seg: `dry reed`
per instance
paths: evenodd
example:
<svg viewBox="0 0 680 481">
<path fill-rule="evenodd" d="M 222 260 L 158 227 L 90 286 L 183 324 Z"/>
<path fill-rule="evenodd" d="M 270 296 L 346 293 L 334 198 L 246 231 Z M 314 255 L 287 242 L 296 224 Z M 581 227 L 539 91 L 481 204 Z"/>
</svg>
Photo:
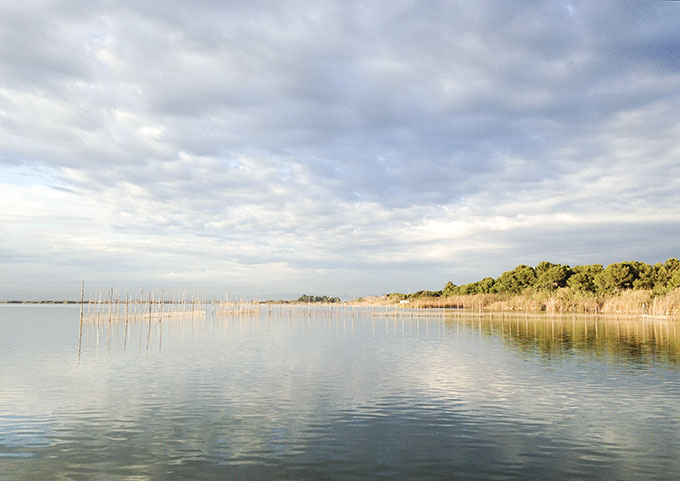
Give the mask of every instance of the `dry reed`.
<svg viewBox="0 0 680 481">
<path fill-rule="evenodd" d="M 474 311 L 511 312 L 532 312 L 541 311 L 549 313 L 572 313 L 639 314 L 658 317 L 676 316 L 680 317 L 680 289 L 673 290 L 664 295 L 654 295 L 651 290 L 626 290 L 605 297 L 592 294 L 580 293 L 567 288 L 554 291 L 532 292 L 528 291 L 520 295 L 492 294 L 458 295 L 440 298 L 434 297 L 413 299 L 400 306 L 408 308 L 430 308 L 465 309 Z M 367 298 L 362 305 L 398 305 L 399 300 L 382 298 Z"/>
</svg>

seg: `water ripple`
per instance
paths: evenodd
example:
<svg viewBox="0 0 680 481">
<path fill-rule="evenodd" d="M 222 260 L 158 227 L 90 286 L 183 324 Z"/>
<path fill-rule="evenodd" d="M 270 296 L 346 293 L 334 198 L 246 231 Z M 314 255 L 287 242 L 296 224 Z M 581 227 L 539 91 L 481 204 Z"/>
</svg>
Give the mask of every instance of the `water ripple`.
<svg viewBox="0 0 680 481">
<path fill-rule="evenodd" d="M 3 319 L 6 348 L 0 352 L 0 480 L 63 479 L 596 479 L 671 479 L 680 477 L 680 384 L 677 339 L 672 328 L 574 321 L 447 318 L 375 318 L 365 311 L 350 315 L 319 313 L 195 320 L 192 324 L 176 323 L 87 326 L 78 353 L 76 309 L 14 310 L 16 319 Z"/>
</svg>

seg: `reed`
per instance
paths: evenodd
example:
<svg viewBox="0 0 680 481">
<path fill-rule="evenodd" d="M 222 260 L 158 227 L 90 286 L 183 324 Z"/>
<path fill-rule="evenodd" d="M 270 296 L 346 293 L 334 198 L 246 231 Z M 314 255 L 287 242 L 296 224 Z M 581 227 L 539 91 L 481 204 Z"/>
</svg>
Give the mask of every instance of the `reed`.
<svg viewBox="0 0 680 481">
<path fill-rule="evenodd" d="M 291 316 L 296 311 L 309 316 L 331 316 L 335 313 L 351 316 L 358 315 L 376 317 L 396 317 L 430 315 L 443 315 L 449 312 L 462 312 L 501 314 L 509 313 L 592 314 L 625 314 L 674 319 L 680 320 L 680 288 L 661 295 L 656 295 L 650 290 L 624 290 L 604 296 L 578 292 L 566 287 L 552 291 L 536 291 L 528 290 L 519 295 L 495 294 L 458 295 L 443 297 L 423 297 L 409 299 L 409 303 L 400 303 L 400 298 L 393 296 L 382 296 L 344 303 L 310 303 L 294 302 L 282 303 L 279 308 L 282 314 L 286 308 Z M 139 297 L 135 298 L 126 292 L 123 298 L 113 288 L 91 294 L 86 311 L 84 284 L 81 282 L 81 295 L 80 316 L 81 322 L 104 324 L 139 321 L 159 324 L 166 320 L 174 322 L 185 319 L 193 322 L 204 320 L 209 311 L 211 319 L 228 316 L 241 316 L 261 313 L 265 303 L 264 312 L 270 316 L 275 312 L 271 303 L 250 300 L 210 299 L 203 295 L 184 296 L 166 299 L 163 289 L 158 299 L 153 291 L 142 289 Z"/>
<path fill-rule="evenodd" d="M 583 293 L 567 288 L 562 288 L 551 292 L 541 291 L 527 291 L 520 295 L 491 294 L 457 295 L 445 297 L 427 297 L 415 299 L 401 306 L 409 308 L 429 308 L 462 309 L 475 311 L 512 312 L 540 311 L 554 314 L 565 313 L 639 314 L 660 317 L 680 317 L 680 289 L 675 289 L 663 295 L 655 295 L 652 290 L 624 290 L 605 296 Z M 362 301 L 362 305 L 398 305 L 399 300 L 380 298 L 369 298 Z"/>
<path fill-rule="evenodd" d="M 205 296 L 200 295 L 177 297 L 167 300 L 163 289 L 158 299 L 153 291 L 142 289 L 139 298 L 135 298 L 127 292 L 122 299 L 114 289 L 108 289 L 96 292 L 90 299 L 95 299 L 88 302 L 87 313 L 84 308 L 85 302 L 84 284 L 81 283 L 81 296 L 80 315 L 81 323 L 86 321 L 93 323 L 109 325 L 118 322 L 129 323 L 135 321 L 156 322 L 160 324 L 164 321 L 187 319 L 192 320 L 203 320 L 209 311 L 211 316 L 236 316 L 260 312 L 262 303 L 251 300 L 242 300 L 234 301 L 214 299 L 210 300 Z M 332 307 L 323 305 L 326 312 L 332 312 Z M 269 309 L 270 315 L 272 310 L 270 305 Z"/>
</svg>

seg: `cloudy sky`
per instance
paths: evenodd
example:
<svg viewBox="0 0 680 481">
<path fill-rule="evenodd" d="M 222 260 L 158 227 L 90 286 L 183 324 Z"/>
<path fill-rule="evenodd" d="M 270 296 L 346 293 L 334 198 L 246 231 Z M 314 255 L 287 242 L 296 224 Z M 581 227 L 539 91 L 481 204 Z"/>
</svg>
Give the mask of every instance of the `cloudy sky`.
<svg viewBox="0 0 680 481">
<path fill-rule="evenodd" d="M 655 262 L 680 254 L 680 3 L 636 1 L 562 2 L 260 1 L 69 1 L 26 1 L 1 3 L 0 9 L 0 298 L 78 298 L 81 278 L 92 288 L 162 288 L 259 297 L 296 297 L 303 293 L 351 296 L 442 288 L 447 281 L 463 283 L 543 260 L 572 264 L 612 262 L 631 259 Z"/>
</svg>

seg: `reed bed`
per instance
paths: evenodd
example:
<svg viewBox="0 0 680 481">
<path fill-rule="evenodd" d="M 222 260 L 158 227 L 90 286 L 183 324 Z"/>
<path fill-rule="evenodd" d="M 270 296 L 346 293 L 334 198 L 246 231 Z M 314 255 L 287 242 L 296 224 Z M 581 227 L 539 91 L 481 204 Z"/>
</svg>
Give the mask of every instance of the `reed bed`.
<svg viewBox="0 0 680 481">
<path fill-rule="evenodd" d="M 288 326 L 327 326 L 332 328 L 353 329 L 356 323 L 366 322 L 392 333 L 416 332 L 420 329 L 426 332 L 434 325 L 437 332 L 441 329 L 456 329 L 460 326 L 478 330 L 480 334 L 498 335 L 518 346 L 558 354 L 576 349 L 591 351 L 600 355 L 630 355 L 630 346 L 639 346 L 641 351 L 653 356 L 664 356 L 676 363 L 680 357 L 680 329 L 673 318 L 655 319 L 635 314 L 590 313 L 576 312 L 551 314 L 545 311 L 506 310 L 502 312 L 485 309 L 481 311 L 465 308 L 418 307 L 399 305 L 352 305 L 348 303 L 327 304 L 283 304 L 248 302 L 223 303 L 211 301 L 206 303 L 208 310 L 199 309 L 180 311 L 189 314 L 156 318 L 138 314 L 136 318 L 121 318 L 112 314 L 111 321 L 86 323 L 79 337 L 79 359 L 82 342 L 87 348 L 108 349 L 117 345 L 122 348 L 159 349 L 178 335 L 198 336 L 232 327 L 260 329 L 269 326 L 269 319 L 276 319 Z"/>
<path fill-rule="evenodd" d="M 159 320 L 192 316 L 205 315 L 207 302 L 199 297 L 185 298 L 165 299 L 163 294 L 157 298 L 152 292 L 146 298 L 143 294 L 138 298 L 134 298 L 127 294 L 123 297 L 117 295 L 112 289 L 105 293 L 98 292 L 86 302 L 81 295 L 81 320 L 93 321 L 98 322 L 120 320 Z"/>
<path fill-rule="evenodd" d="M 86 299 L 82 284 L 80 310 L 81 322 L 162 321 L 205 318 L 209 315 L 218 317 L 280 312 L 289 314 L 304 313 L 308 315 L 329 315 L 339 313 L 364 316 L 394 317 L 435 316 L 444 315 L 449 311 L 466 311 L 476 313 L 503 313 L 600 314 L 625 314 L 658 318 L 680 319 L 680 288 L 663 295 L 655 295 L 651 290 L 629 290 L 603 297 L 575 292 L 567 288 L 549 292 L 529 292 L 519 295 L 483 294 L 442 297 L 427 297 L 412 299 L 407 303 L 399 303 L 398 299 L 386 296 L 363 299 L 359 302 L 325 303 L 235 301 L 211 299 L 201 295 L 166 298 L 163 290 L 158 296 L 153 292 L 142 293 L 134 298 L 128 293 L 120 295 L 113 289 L 98 292 Z"/>
<path fill-rule="evenodd" d="M 518 295 L 488 294 L 462 295 L 443 297 L 418 298 L 410 300 L 408 304 L 399 304 L 393 299 L 379 299 L 379 305 L 395 305 L 408 308 L 429 308 L 464 309 L 476 312 L 488 311 L 495 312 L 529 312 L 564 313 L 627 314 L 642 315 L 652 317 L 680 317 L 680 289 L 673 290 L 664 295 L 656 295 L 650 290 L 627 290 L 612 294 L 606 297 L 576 292 L 568 288 L 564 288 L 551 292 L 528 292 Z M 374 298 L 366 299 L 367 303 L 373 302 Z"/>
<path fill-rule="evenodd" d="M 153 292 L 145 294 L 143 290 L 138 297 L 133 297 L 127 293 L 122 297 L 112 289 L 97 292 L 86 300 L 84 294 L 84 285 L 81 289 L 80 314 L 81 322 L 93 322 L 98 323 L 128 321 L 156 321 L 206 318 L 207 313 L 213 316 L 235 315 L 250 312 L 257 312 L 260 308 L 260 304 L 254 301 L 231 301 L 208 299 L 199 295 L 188 297 L 184 296 L 167 299 L 162 290 L 159 297 Z"/>
</svg>

